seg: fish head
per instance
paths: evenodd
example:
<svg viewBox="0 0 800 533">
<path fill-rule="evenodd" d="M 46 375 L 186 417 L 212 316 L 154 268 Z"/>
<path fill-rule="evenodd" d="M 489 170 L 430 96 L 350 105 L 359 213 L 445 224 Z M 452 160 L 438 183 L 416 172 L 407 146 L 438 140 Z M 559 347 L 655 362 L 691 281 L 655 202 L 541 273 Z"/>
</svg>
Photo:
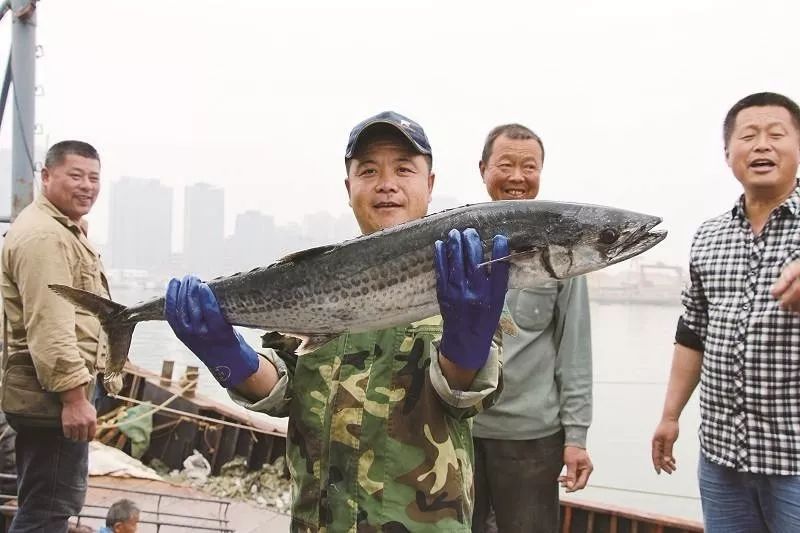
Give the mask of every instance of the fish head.
<svg viewBox="0 0 800 533">
<path fill-rule="evenodd" d="M 534 200 L 517 202 L 530 202 L 530 216 L 521 216 L 513 226 L 509 240 L 512 264 L 531 271 L 535 268 L 540 272 L 544 270 L 550 278 L 563 279 L 598 270 L 633 257 L 653 247 L 666 237 L 666 231 L 652 229 L 663 220 L 659 217 L 610 207 Z M 521 257 L 526 266 L 515 263 L 515 257 Z"/>
</svg>

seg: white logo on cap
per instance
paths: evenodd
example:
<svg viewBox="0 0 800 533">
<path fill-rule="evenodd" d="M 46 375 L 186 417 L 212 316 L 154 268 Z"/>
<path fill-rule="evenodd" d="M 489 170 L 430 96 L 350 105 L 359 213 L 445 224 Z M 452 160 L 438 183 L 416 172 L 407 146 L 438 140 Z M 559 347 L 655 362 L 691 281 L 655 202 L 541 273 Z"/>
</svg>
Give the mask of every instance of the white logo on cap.
<svg viewBox="0 0 800 533">
<path fill-rule="evenodd" d="M 400 123 L 401 127 L 409 128 L 409 129 L 411 128 L 411 124 L 409 121 L 405 120 L 401 120 Z"/>
</svg>

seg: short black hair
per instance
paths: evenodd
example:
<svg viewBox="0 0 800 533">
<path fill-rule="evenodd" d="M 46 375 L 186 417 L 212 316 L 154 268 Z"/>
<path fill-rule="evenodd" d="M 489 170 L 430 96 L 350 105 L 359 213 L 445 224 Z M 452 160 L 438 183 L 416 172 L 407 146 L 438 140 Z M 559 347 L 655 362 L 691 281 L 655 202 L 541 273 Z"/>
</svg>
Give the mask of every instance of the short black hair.
<svg viewBox="0 0 800 533">
<path fill-rule="evenodd" d="M 353 158 L 345 159 L 346 169 L 349 176 L 352 160 L 358 158 L 359 154 L 363 152 L 363 148 L 378 139 L 390 138 L 399 141 L 408 148 L 411 152 L 419 154 L 423 156 L 428 166 L 429 173 L 432 172 L 432 156 L 427 154 L 420 154 L 418 150 L 405 135 L 394 126 L 389 124 L 375 124 L 364 131 L 359 138 L 353 153 Z"/>
<path fill-rule="evenodd" d="M 494 142 L 497 138 L 503 135 L 511 139 L 518 140 L 527 140 L 531 139 L 536 141 L 541 148 L 543 161 L 545 151 L 541 138 L 530 129 L 525 126 L 515 123 L 498 126 L 492 129 L 487 136 L 482 153 L 481 161 L 486 164 L 491 156 Z"/>
<path fill-rule="evenodd" d="M 727 151 L 738 114 L 745 109 L 753 107 L 781 107 L 787 110 L 791 116 L 794 127 L 800 134 L 800 107 L 791 99 L 781 94 L 770 92 L 753 93 L 745 97 L 732 106 L 726 115 L 723 125 L 723 136 L 724 146 Z"/>
<path fill-rule="evenodd" d="M 45 160 L 45 168 L 52 168 L 62 164 L 67 155 L 77 155 L 86 158 L 100 161 L 99 155 L 96 149 L 88 143 L 82 141 L 72 140 L 65 140 L 52 145 L 47 152 Z"/>
</svg>

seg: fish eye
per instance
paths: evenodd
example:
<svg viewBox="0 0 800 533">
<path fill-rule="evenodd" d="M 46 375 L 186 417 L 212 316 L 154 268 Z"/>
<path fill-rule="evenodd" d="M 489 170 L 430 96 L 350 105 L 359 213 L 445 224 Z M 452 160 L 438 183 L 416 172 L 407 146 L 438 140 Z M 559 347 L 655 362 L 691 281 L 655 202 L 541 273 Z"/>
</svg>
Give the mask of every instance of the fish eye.
<svg viewBox="0 0 800 533">
<path fill-rule="evenodd" d="M 612 228 L 608 228 L 603 230 L 599 233 L 599 239 L 601 243 L 608 245 L 615 243 L 618 239 L 620 235 L 618 231 Z"/>
</svg>

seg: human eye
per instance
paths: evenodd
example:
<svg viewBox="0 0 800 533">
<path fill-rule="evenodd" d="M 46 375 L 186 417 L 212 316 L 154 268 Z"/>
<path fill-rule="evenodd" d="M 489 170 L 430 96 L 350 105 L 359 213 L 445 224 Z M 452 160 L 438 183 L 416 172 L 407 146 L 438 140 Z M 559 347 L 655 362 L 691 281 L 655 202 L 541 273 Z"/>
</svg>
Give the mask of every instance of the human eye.
<svg viewBox="0 0 800 533">
<path fill-rule="evenodd" d="M 738 138 L 743 141 L 749 141 L 753 140 L 756 136 L 755 132 L 751 129 L 747 129 L 739 134 Z"/>
<path fill-rule="evenodd" d="M 503 174 L 506 175 L 512 172 L 513 165 L 510 162 L 506 161 L 502 161 L 495 165 L 495 166 L 498 171 Z"/>
<path fill-rule="evenodd" d="M 415 174 L 415 170 L 412 168 L 408 166 L 400 166 L 398 169 L 398 173 L 402 175 L 410 175 Z"/>
</svg>

